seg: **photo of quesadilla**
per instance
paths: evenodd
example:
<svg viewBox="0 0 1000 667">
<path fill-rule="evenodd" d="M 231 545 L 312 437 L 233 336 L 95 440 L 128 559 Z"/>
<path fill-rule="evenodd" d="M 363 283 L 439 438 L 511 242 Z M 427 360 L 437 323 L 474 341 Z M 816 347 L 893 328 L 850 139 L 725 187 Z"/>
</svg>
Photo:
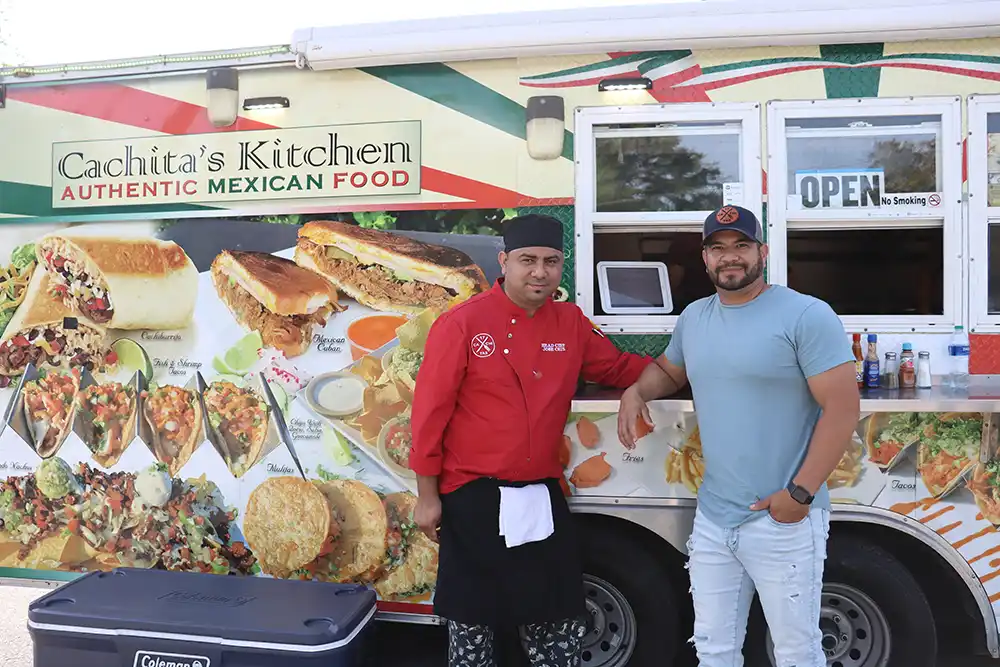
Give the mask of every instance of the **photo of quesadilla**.
<svg viewBox="0 0 1000 667">
<path fill-rule="evenodd" d="M 269 422 L 269 408 L 266 402 L 251 389 L 238 387 L 227 381 L 218 381 L 212 383 L 204 393 L 205 405 L 210 426 L 218 435 L 219 445 L 225 447 L 223 455 L 232 474 L 238 478 L 259 461 L 267 435 Z"/>
<path fill-rule="evenodd" d="M 899 413 L 874 413 L 869 417 L 865 431 L 865 442 L 869 460 L 884 471 L 892 468 L 910 446 L 920 441 L 922 432 L 922 425 L 917 417 L 919 413 L 903 412 Z"/>
<path fill-rule="evenodd" d="M 50 275 L 43 271 L 35 271 L 27 287 L 22 304 L 18 308 L 0 338 L 0 375 L 15 376 L 23 374 L 28 364 L 32 363 L 39 368 L 85 368 L 92 371 L 99 371 L 116 364 L 116 356 L 106 344 L 106 333 L 104 328 L 86 317 L 76 313 L 59 298 L 50 291 Z"/>
<path fill-rule="evenodd" d="M 484 273 L 468 255 L 450 247 L 427 244 L 399 234 L 384 232 L 337 221 L 310 221 L 301 228 L 295 254 L 296 263 L 327 278 L 340 290 L 361 304 L 373 309 L 415 315 L 429 307 L 441 312 L 489 288 Z"/>
<path fill-rule="evenodd" d="M 82 433 L 81 438 L 91 451 L 93 459 L 104 468 L 114 466 L 136 435 L 136 420 L 137 416 L 136 391 L 134 387 L 115 382 L 110 384 L 89 386 L 81 392 Z"/>
<path fill-rule="evenodd" d="M 93 321 L 108 328 L 134 330 L 139 329 L 162 330 L 187 328 L 192 322 L 198 290 L 198 273 L 194 264 L 181 247 L 173 242 L 147 238 L 118 238 L 107 236 L 78 236 L 56 233 L 45 236 L 38 241 L 36 252 L 41 265 L 53 278 L 52 290 L 78 312 Z"/>
<path fill-rule="evenodd" d="M 981 413 L 920 413 L 923 426 L 923 435 L 918 451 L 918 472 L 933 498 L 941 498 L 955 488 L 976 465 L 982 444 L 983 419 Z"/>
<path fill-rule="evenodd" d="M 389 546 L 383 571 L 375 583 L 375 589 L 381 599 L 391 601 L 411 600 L 431 593 L 437 581 L 438 557 L 438 545 L 432 541 L 417 527 L 413 515 L 417 499 L 413 493 L 400 492 L 387 495 L 384 502 L 389 523 Z"/>
<path fill-rule="evenodd" d="M 303 354 L 311 344 L 315 327 L 325 325 L 331 314 L 345 309 L 337 302 L 338 295 L 334 286 L 313 272 L 303 268 L 290 260 L 263 253 L 226 250 L 219 254 L 212 263 L 211 274 L 218 295 L 241 326 L 260 333 L 265 346 L 279 349 L 289 358 Z"/>
<path fill-rule="evenodd" d="M 69 434 L 78 407 L 81 379 L 79 371 L 75 369 L 69 372 L 61 372 L 40 368 L 37 379 L 25 382 L 22 390 L 25 418 L 31 433 L 35 452 L 44 459 L 53 456 Z"/>
<path fill-rule="evenodd" d="M 167 465 L 169 476 L 176 476 L 192 455 L 203 438 L 203 418 L 201 404 L 196 394 L 186 389 L 172 385 L 163 385 L 144 393 L 144 416 L 152 431 L 152 445 L 153 453 L 157 460 Z"/>
</svg>

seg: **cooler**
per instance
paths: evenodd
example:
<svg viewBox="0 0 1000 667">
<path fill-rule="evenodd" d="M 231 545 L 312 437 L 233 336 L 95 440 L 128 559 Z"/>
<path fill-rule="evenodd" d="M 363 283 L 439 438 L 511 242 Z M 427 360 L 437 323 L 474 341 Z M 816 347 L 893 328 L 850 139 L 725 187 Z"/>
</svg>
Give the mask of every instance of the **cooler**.
<svg viewBox="0 0 1000 667">
<path fill-rule="evenodd" d="M 363 645 L 376 610 L 376 594 L 365 586 L 139 569 L 119 569 L 108 572 L 93 572 L 39 598 L 29 608 L 29 629 L 34 642 L 34 667 L 352 667 L 362 664 Z"/>
</svg>

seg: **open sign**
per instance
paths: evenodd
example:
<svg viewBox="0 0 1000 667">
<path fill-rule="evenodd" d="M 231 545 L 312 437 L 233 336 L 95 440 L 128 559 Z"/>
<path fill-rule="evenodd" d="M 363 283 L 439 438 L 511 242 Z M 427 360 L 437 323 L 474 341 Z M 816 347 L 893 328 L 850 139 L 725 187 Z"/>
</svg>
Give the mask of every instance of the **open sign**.
<svg viewBox="0 0 1000 667">
<path fill-rule="evenodd" d="M 876 169 L 855 171 L 851 170 L 809 171 L 796 172 L 796 192 L 801 198 L 801 206 L 805 209 L 847 208 L 856 208 L 879 207 L 882 203 L 885 179 L 884 171 Z"/>
</svg>

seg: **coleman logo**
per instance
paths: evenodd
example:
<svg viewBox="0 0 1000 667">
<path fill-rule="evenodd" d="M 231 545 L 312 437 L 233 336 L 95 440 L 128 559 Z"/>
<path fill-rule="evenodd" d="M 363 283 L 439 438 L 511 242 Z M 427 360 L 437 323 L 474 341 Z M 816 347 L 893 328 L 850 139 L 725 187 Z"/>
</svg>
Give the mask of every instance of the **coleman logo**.
<svg viewBox="0 0 1000 667">
<path fill-rule="evenodd" d="M 137 651 L 134 660 L 133 667 L 211 667 L 211 662 L 209 658 L 204 656 L 187 655 L 146 651 Z"/>
</svg>

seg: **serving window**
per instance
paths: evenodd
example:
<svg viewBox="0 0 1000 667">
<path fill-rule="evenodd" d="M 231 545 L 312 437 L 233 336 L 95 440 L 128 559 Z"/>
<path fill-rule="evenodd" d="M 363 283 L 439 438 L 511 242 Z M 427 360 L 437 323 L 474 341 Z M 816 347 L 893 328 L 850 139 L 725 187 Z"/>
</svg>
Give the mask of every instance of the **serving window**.
<svg viewBox="0 0 1000 667">
<path fill-rule="evenodd" d="M 768 105 L 770 281 L 822 298 L 832 306 L 850 330 L 911 331 L 946 331 L 962 319 L 961 202 L 961 109 L 959 98 L 838 100 L 807 102 L 773 102 Z"/>
<path fill-rule="evenodd" d="M 711 211 L 727 203 L 742 205 L 761 215 L 760 105 L 756 104 L 707 104 L 653 105 L 577 109 L 576 117 L 575 152 L 577 158 L 576 187 L 576 302 L 597 325 L 609 332 L 651 333 L 671 331 L 679 314 L 689 302 L 715 292 L 701 260 L 701 226 Z M 603 312 L 597 269 L 598 262 L 657 262 L 666 265 L 674 309 L 668 314 L 649 315 L 614 314 Z"/>
<path fill-rule="evenodd" d="M 968 101 L 968 168 L 969 214 L 968 233 L 970 326 L 973 331 L 1000 331 L 1000 95 L 989 96 L 969 96 Z"/>
</svg>

